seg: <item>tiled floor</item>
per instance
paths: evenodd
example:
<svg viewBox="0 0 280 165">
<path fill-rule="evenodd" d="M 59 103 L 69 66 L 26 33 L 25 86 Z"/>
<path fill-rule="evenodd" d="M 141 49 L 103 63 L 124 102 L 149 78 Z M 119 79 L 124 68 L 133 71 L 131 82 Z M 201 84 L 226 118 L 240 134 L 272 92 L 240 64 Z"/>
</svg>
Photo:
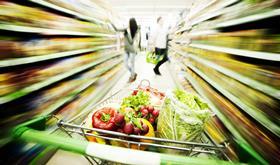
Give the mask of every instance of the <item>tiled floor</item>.
<svg viewBox="0 0 280 165">
<path fill-rule="evenodd" d="M 172 79 L 169 71 L 167 66 L 169 65 L 168 62 L 167 62 L 160 67 L 160 71 L 162 75 L 163 76 L 156 76 L 153 71 L 153 69 L 154 65 L 152 64 L 146 63 L 145 57 L 145 53 L 142 53 L 136 57 L 135 66 L 136 73 L 138 74 L 137 78 L 135 82 L 131 84 L 127 83 L 129 77 L 129 73 L 127 72 L 122 76 L 118 82 L 108 94 L 106 97 L 107 97 L 119 90 L 125 87 L 132 86 L 130 87 L 138 86 L 138 85 L 141 81 L 145 79 L 150 81 L 152 87 L 159 89 L 161 91 L 165 91 L 176 86 Z M 48 165 L 58 165 L 63 164 L 72 165 L 85 164 L 89 164 L 86 159 L 82 156 L 77 154 L 70 153 L 65 151 L 58 151 L 52 158 L 48 163 Z"/>
</svg>

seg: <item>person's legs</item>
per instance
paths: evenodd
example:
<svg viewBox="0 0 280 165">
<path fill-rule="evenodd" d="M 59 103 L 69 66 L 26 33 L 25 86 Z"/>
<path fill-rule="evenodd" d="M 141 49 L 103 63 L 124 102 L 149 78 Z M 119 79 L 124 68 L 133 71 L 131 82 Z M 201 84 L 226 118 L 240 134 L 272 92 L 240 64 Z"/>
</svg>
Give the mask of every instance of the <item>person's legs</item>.
<svg viewBox="0 0 280 165">
<path fill-rule="evenodd" d="M 136 80 L 137 74 L 135 72 L 135 56 L 137 56 L 133 53 L 130 53 L 129 60 L 128 59 L 130 67 L 130 71 L 131 75 L 130 74 L 129 82 L 132 82 Z"/>
<path fill-rule="evenodd" d="M 161 53 L 162 56 L 163 54 L 163 59 L 157 63 L 154 69 L 154 72 L 158 75 L 160 75 L 159 68 L 161 65 L 167 61 L 168 61 L 167 53 L 166 49 L 161 49 L 160 48 L 159 53 Z"/>
<path fill-rule="evenodd" d="M 125 66 L 129 71 L 130 73 L 131 71 L 129 63 L 129 59 L 130 55 L 128 52 L 125 52 L 124 56 L 124 60 Z"/>
<path fill-rule="evenodd" d="M 135 67 L 134 69 L 135 65 L 135 54 L 133 53 L 131 53 L 129 59 L 130 57 L 130 63 L 131 75 L 135 75 Z"/>
</svg>

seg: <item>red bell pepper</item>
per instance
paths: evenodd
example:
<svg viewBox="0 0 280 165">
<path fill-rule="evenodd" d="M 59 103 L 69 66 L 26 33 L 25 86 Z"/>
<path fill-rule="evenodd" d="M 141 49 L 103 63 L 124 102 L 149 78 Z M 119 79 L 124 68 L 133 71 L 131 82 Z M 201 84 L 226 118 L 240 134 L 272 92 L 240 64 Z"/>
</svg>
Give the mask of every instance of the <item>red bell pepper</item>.
<svg viewBox="0 0 280 165">
<path fill-rule="evenodd" d="M 117 125 L 115 123 L 115 118 L 117 114 L 117 112 L 114 108 L 106 107 L 95 112 L 92 117 L 92 125 L 95 129 L 96 128 L 107 130 L 111 130 L 112 131 L 117 129 Z"/>
</svg>

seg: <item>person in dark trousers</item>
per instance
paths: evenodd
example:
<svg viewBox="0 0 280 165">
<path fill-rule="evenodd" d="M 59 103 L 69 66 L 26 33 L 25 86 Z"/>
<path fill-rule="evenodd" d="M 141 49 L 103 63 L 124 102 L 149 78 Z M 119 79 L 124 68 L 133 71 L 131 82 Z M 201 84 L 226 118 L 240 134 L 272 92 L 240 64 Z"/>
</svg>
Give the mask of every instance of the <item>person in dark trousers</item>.
<svg viewBox="0 0 280 165">
<path fill-rule="evenodd" d="M 157 20 L 157 27 L 154 36 L 153 40 L 155 47 L 155 54 L 161 56 L 163 56 L 162 60 L 157 63 L 153 70 L 156 75 L 161 75 L 160 71 L 159 70 L 160 66 L 166 62 L 167 60 L 168 62 L 167 48 L 168 34 L 168 30 L 165 26 L 164 28 L 164 23 L 162 17 L 159 17 Z"/>
<path fill-rule="evenodd" d="M 129 20 L 129 24 L 128 28 L 123 29 L 119 29 L 112 24 L 112 25 L 116 31 L 123 32 L 124 34 L 124 46 L 125 50 L 124 61 L 126 68 L 130 71 L 130 75 L 129 82 L 132 82 L 136 80 L 137 75 L 135 72 L 134 66 L 135 62 L 135 57 L 140 46 L 140 29 L 134 17 Z"/>
</svg>

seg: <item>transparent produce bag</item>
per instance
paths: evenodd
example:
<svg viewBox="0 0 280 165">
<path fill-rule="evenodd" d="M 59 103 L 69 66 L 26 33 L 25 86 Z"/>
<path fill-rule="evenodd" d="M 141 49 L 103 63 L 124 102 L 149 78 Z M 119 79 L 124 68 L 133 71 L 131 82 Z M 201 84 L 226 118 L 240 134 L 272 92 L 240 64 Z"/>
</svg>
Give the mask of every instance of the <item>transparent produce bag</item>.
<svg viewBox="0 0 280 165">
<path fill-rule="evenodd" d="M 191 94 L 185 92 L 177 89 L 177 90 L 167 92 L 166 97 L 162 109 L 158 118 L 157 132 L 157 136 L 161 138 L 183 141 L 187 141 L 198 142 L 201 138 L 204 128 L 205 124 L 211 115 L 211 114 L 206 103 L 201 100 L 198 96 Z M 181 146 L 188 147 L 185 145 L 179 145 Z M 169 150 L 164 150 L 167 151 Z"/>
</svg>

